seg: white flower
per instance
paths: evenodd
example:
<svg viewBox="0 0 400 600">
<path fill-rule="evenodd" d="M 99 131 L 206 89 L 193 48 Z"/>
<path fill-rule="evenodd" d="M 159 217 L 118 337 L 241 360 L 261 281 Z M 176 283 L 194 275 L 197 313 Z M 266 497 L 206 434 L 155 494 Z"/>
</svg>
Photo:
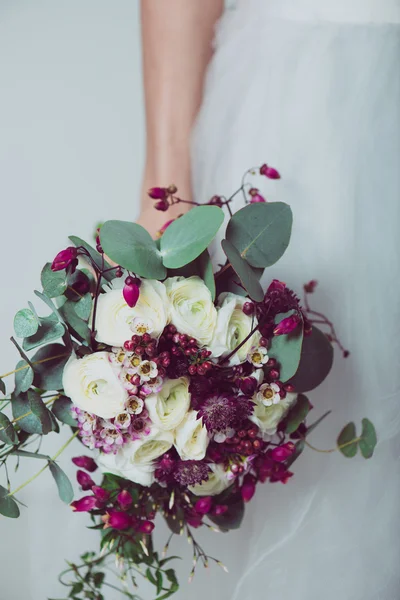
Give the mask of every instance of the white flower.
<svg viewBox="0 0 400 600">
<path fill-rule="evenodd" d="M 144 393 L 148 395 L 153 393 L 157 393 L 161 391 L 163 383 L 163 379 L 159 376 L 156 377 L 152 379 L 151 379 L 143 384 L 142 388 L 141 388 Z"/>
<path fill-rule="evenodd" d="M 274 404 L 278 404 L 281 400 L 280 392 L 280 388 L 278 384 L 274 383 L 266 383 L 261 386 L 257 394 L 257 400 L 266 406 L 270 406 Z"/>
<path fill-rule="evenodd" d="M 158 458 L 172 447 L 174 439 L 172 432 L 161 431 L 155 427 L 153 427 L 148 435 L 140 439 L 134 441 L 130 444 L 130 459 L 133 464 L 143 464 L 151 462 Z"/>
<path fill-rule="evenodd" d="M 146 333 L 151 334 L 154 328 L 153 323 L 150 319 L 145 320 L 145 319 L 139 317 L 135 317 L 131 323 L 130 327 L 133 333 L 141 336 Z"/>
<path fill-rule="evenodd" d="M 144 360 L 139 365 L 137 368 L 137 373 L 140 377 L 142 382 L 146 382 L 157 377 L 158 369 L 157 365 L 154 361 Z"/>
<path fill-rule="evenodd" d="M 213 336 L 217 319 L 217 313 L 209 290 L 200 277 L 193 276 L 188 278 L 180 277 L 175 277 L 167 279 L 165 283 L 170 304 L 170 309 L 171 321 L 176 327 L 179 333 L 186 334 L 196 339 L 202 345 L 208 345 Z"/>
<path fill-rule="evenodd" d="M 256 319 L 245 314 L 242 308 L 247 299 L 232 293 L 224 293 L 219 296 L 218 301 L 219 307 L 217 308 L 218 314 L 216 328 L 209 347 L 214 357 L 226 356 L 232 352 L 241 342 L 243 342 L 257 323 Z M 260 335 L 257 330 L 229 360 L 229 365 L 236 365 L 245 361 L 250 350 L 254 346 L 258 345 Z"/>
<path fill-rule="evenodd" d="M 136 375 L 136 369 L 130 368 L 120 370 L 119 374 L 119 378 L 124 388 L 131 394 L 136 394 L 138 390 L 138 386 L 134 383 Z"/>
<path fill-rule="evenodd" d="M 144 405 L 144 401 L 140 398 L 134 395 L 130 395 L 128 400 L 126 404 L 126 410 L 131 414 L 136 414 L 134 415 L 140 414 L 143 410 Z"/>
<path fill-rule="evenodd" d="M 258 393 L 252 398 L 255 403 L 253 414 L 248 418 L 258 426 L 260 430 L 263 434 L 274 435 L 280 422 L 286 415 L 290 408 L 295 402 L 298 394 L 288 393 L 285 398 L 280 400 L 278 404 L 273 404 L 270 406 L 265 406 L 262 400 L 259 400 Z"/>
<path fill-rule="evenodd" d="M 190 407 L 189 380 L 183 376 L 182 378 L 165 381 L 161 390 L 156 394 L 152 394 L 147 397 L 145 403 L 151 419 L 154 424 L 160 429 L 167 431 L 173 430 L 181 423 Z"/>
<path fill-rule="evenodd" d="M 64 368 L 63 377 L 63 387 L 65 395 L 69 397 L 74 404 L 83 410 L 106 419 L 114 417 L 124 410 L 127 393 L 111 365 L 108 352 L 99 352 L 79 358 L 71 357 Z"/>
<path fill-rule="evenodd" d="M 191 409 L 184 419 L 176 430 L 175 435 L 175 447 L 182 460 L 202 460 L 205 456 L 209 440 L 206 427 L 202 424 L 202 418 L 198 419 L 198 412 Z"/>
<path fill-rule="evenodd" d="M 140 293 L 136 306 L 132 308 L 127 305 L 122 293 L 122 288 L 119 288 L 120 282 L 114 280 L 111 287 L 107 288 L 105 293 L 101 294 L 98 299 L 96 323 L 96 340 L 114 346 L 122 347 L 125 341 L 129 340 L 132 336 L 131 326 L 138 317 L 153 329 L 152 333 L 153 337 L 159 337 L 168 322 L 168 302 L 164 284 L 154 280 L 141 280 Z"/>
<path fill-rule="evenodd" d="M 208 480 L 201 483 L 189 486 L 189 490 L 194 494 L 198 496 L 211 496 L 219 494 L 232 484 L 229 478 L 229 473 L 225 471 L 224 467 L 216 463 L 211 463 L 209 466 L 211 470 Z"/>
<path fill-rule="evenodd" d="M 265 347 L 261 346 L 255 346 L 250 349 L 247 356 L 247 359 L 251 364 L 257 368 L 261 368 L 265 364 L 267 363 L 269 359 L 267 351 Z"/>
<path fill-rule="evenodd" d="M 114 422 L 119 428 L 123 429 L 127 429 L 129 426 L 131 422 L 131 416 L 129 412 L 128 411 L 124 411 L 116 416 Z"/>
</svg>

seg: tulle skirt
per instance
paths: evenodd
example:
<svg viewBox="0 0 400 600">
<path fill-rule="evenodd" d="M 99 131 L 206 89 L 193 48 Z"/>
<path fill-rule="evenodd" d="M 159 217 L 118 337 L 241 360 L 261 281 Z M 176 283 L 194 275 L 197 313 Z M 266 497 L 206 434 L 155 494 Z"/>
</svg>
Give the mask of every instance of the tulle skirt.
<svg viewBox="0 0 400 600">
<path fill-rule="evenodd" d="M 400 80 L 399 76 L 400 30 L 397 1 L 384 3 L 368 2 L 378 9 L 371 14 L 360 12 L 324 16 L 317 11 L 291 13 L 290 2 L 281 3 L 286 12 L 270 10 L 277 2 L 249 0 L 224 17 L 218 28 L 215 54 L 209 70 L 203 104 L 194 133 L 193 146 L 194 191 L 197 201 L 205 202 L 214 194 L 230 195 L 238 187 L 244 170 L 266 162 L 281 171 L 281 181 L 255 180 L 255 184 L 269 200 L 290 203 L 295 217 L 291 244 L 283 259 L 266 273 L 266 281 L 276 276 L 301 293 L 303 283 L 313 278 L 320 282 L 313 299 L 315 308 L 331 317 L 344 344 L 352 354 L 345 360 L 337 350 L 333 371 L 322 387 L 310 395 L 315 419 L 329 408 L 334 412 L 309 439 L 323 450 L 334 447 L 337 434 L 345 423 L 353 419 L 360 431 L 362 417 L 368 416 L 377 426 L 379 441 L 375 456 L 369 462 L 359 456 L 350 461 L 337 453 L 321 454 L 308 449 L 294 465 L 295 477 L 287 484 L 261 485 L 248 507 L 241 530 L 223 536 L 201 531 L 198 537 L 213 556 L 217 555 L 232 573 L 199 574 L 191 588 L 184 587 L 178 598 L 217 600 L 290 600 L 294 597 L 304 600 L 394 600 L 399 597 L 400 521 L 399 508 L 400 342 L 400 174 Z"/>
</svg>

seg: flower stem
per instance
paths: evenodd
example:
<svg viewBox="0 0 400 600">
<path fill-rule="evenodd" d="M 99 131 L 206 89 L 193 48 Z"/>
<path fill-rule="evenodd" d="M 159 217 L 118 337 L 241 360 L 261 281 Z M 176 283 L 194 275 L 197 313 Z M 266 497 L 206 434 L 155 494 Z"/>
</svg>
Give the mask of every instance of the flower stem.
<svg viewBox="0 0 400 600">
<path fill-rule="evenodd" d="M 308 447 L 313 450 L 320 453 L 332 453 L 336 451 L 358 442 L 363 438 L 359 437 L 358 437 L 343 444 L 339 445 L 335 448 L 331 449 L 319 449 L 310 444 L 304 437 L 303 440 Z"/>
<path fill-rule="evenodd" d="M 227 270 L 233 266 L 229 262 L 219 270 L 215 275 L 215 279 L 216 279 L 220 276 Z"/>
<path fill-rule="evenodd" d="M 41 364 L 52 360 L 69 356 L 69 354 L 61 354 L 54 356 L 50 357 L 37 361 L 30 363 L 33 365 Z M 6 377 L 16 373 L 22 370 L 29 368 L 31 366 L 28 364 L 6 373 L 2 375 L 0 375 L 0 379 L 4 379 Z"/>
<path fill-rule="evenodd" d="M 10 422 L 13 424 L 32 414 L 32 411 L 30 411 L 26 413 L 17 417 Z M 57 395 L 51 398 L 44 403 L 46 406 L 51 403 L 53 402 L 60 397 L 60 394 Z M 5 427 L 1 427 L 0 430 L 1 431 L 7 428 Z"/>
</svg>

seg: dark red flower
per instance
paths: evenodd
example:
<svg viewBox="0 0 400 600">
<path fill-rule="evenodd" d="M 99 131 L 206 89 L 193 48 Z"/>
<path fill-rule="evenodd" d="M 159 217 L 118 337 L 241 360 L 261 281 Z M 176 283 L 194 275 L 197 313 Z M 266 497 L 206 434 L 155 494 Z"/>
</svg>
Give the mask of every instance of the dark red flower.
<svg viewBox="0 0 400 600">
<path fill-rule="evenodd" d="M 266 201 L 264 197 L 260 194 L 258 189 L 252 187 L 249 191 L 250 199 L 249 201 L 251 204 L 256 203 L 265 203 Z"/>
<path fill-rule="evenodd" d="M 194 508 L 197 513 L 203 515 L 209 513 L 212 507 L 212 499 L 210 496 L 206 496 L 201 498 L 195 503 Z"/>
<path fill-rule="evenodd" d="M 159 200 L 163 200 L 167 198 L 169 194 L 168 189 L 169 188 L 159 187 L 153 187 L 148 190 L 148 194 L 152 199 Z"/>
<path fill-rule="evenodd" d="M 154 530 L 155 526 L 153 522 L 148 520 L 144 521 L 142 521 L 136 528 L 137 531 L 141 533 L 149 534 Z"/>
<path fill-rule="evenodd" d="M 60 251 L 55 257 L 51 266 L 52 271 L 57 271 L 65 269 L 69 266 L 76 260 L 78 253 L 77 249 L 74 247 L 69 247 L 64 250 Z"/>
<path fill-rule="evenodd" d="M 120 511 L 112 509 L 105 514 L 102 518 L 106 528 L 112 528 L 118 530 L 125 530 L 131 527 L 133 522 L 132 517 L 125 512 Z"/>
<path fill-rule="evenodd" d="M 99 486 L 94 485 L 92 488 L 92 491 L 95 497 L 98 502 L 97 507 L 99 503 L 102 504 L 106 504 L 108 501 L 110 497 L 110 492 Z"/>
<path fill-rule="evenodd" d="M 98 468 L 96 463 L 93 459 L 93 458 L 86 456 L 80 456 L 72 458 L 72 462 L 77 466 L 80 468 L 87 470 L 85 471 L 94 472 Z"/>
<path fill-rule="evenodd" d="M 96 505 L 96 498 L 93 496 L 85 496 L 75 501 L 70 505 L 74 512 L 88 512 L 94 509 Z"/>
<path fill-rule="evenodd" d="M 80 470 L 78 470 L 76 475 L 78 483 L 82 488 L 83 491 L 87 491 L 91 489 L 95 484 L 95 483 L 92 479 L 89 474 L 84 471 Z"/>
<path fill-rule="evenodd" d="M 248 474 L 244 477 L 243 483 L 241 488 L 241 492 L 242 498 L 244 502 L 249 502 L 252 498 L 254 495 L 256 487 L 256 481 L 255 479 L 252 475 Z"/>
<path fill-rule="evenodd" d="M 179 461 L 176 466 L 174 474 L 174 479 L 183 486 L 185 487 L 199 483 L 208 480 L 210 470 L 208 464 L 202 461 L 187 460 L 183 461 Z"/>
<path fill-rule="evenodd" d="M 263 164 L 260 168 L 260 174 L 265 176 L 271 179 L 280 179 L 281 176 L 277 170 L 271 167 L 266 164 Z"/>
<path fill-rule="evenodd" d="M 120 506 L 122 510 L 127 510 L 131 505 L 133 501 L 131 494 L 126 490 L 121 490 L 117 497 L 117 501 Z"/>
</svg>

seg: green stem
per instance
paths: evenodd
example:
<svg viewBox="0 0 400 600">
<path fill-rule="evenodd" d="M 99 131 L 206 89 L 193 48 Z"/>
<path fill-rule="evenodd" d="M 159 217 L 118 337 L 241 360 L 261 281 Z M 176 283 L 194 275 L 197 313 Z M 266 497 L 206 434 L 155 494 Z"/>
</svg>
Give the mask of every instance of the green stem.
<svg viewBox="0 0 400 600">
<path fill-rule="evenodd" d="M 332 453 L 336 451 L 358 442 L 363 438 L 359 437 L 358 437 L 343 444 L 339 445 L 335 448 L 331 449 L 319 449 L 310 444 L 304 437 L 303 440 L 308 447 L 313 450 L 317 452 L 324 453 Z"/>
</svg>

